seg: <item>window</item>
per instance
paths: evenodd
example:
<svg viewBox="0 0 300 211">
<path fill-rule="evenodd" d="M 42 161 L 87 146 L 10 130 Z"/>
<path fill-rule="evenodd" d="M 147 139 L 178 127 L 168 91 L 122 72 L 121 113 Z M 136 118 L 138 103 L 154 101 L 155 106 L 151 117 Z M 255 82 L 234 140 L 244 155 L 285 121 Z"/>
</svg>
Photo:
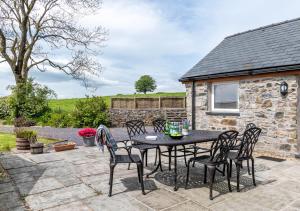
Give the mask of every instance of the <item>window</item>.
<svg viewBox="0 0 300 211">
<path fill-rule="evenodd" d="M 238 112 L 239 110 L 239 96 L 238 92 L 239 84 L 237 83 L 214 83 L 212 84 L 211 97 L 211 105 L 212 111 L 221 112 Z"/>
</svg>

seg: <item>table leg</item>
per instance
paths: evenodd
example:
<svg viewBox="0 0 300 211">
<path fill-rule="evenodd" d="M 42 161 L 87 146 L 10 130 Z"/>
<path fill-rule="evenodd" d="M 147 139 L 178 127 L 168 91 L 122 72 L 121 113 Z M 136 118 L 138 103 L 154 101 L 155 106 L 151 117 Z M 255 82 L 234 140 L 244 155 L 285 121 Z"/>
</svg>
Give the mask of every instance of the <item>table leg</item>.
<svg viewBox="0 0 300 211">
<path fill-rule="evenodd" d="M 174 181 L 175 185 L 174 187 L 174 191 L 177 191 L 178 190 L 177 183 L 177 148 L 178 147 L 174 146 Z"/>
<path fill-rule="evenodd" d="M 147 179 L 150 175 L 151 175 L 158 171 L 158 169 L 161 169 L 162 171 L 161 155 L 160 157 L 161 152 L 159 147 L 158 149 L 159 153 L 158 159 L 159 157 L 158 162 L 158 163 L 154 170 L 153 169 L 150 173 L 146 174 Z"/>
</svg>

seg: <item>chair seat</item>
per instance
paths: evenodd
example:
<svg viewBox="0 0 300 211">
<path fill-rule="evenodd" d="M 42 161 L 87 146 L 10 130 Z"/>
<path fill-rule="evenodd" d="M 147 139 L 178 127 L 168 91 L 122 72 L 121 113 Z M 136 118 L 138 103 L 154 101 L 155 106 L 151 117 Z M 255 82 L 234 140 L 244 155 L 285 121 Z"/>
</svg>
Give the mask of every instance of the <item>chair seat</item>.
<svg viewBox="0 0 300 211">
<path fill-rule="evenodd" d="M 215 165 L 223 164 L 227 162 L 226 160 L 222 161 L 214 161 L 210 159 L 212 158 L 208 155 L 202 155 L 200 156 L 195 157 L 189 159 L 191 160 L 188 162 L 195 162 L 193 161 L 207 165 L 212 165 L 217 166 Z"/>
<path fill-rule="evenodd" d="M 238 156 L 238 151 L 230 151 L 228 155 L 228 158 L 231 160 L 237 160 L 237 159 L 241 161 L 243 160 L 247 160 L 251 158 L 249 157 L 241 157 L 237 158 Z"/>
<path fill-rule="evenodd" d="M 132 147 L 140 150 L 143 150 L 154 149 L 158 147 L 156 145 L 144 144 L 133 144 Z"/>
<path fill-rule="evenodd" d="M 131 155 L 132 161 L 129 156 L 130 155 L 116 155 L 115 160 L 116 158 L 116 163 L 137 163 L 141 162 L 141 160 L 139 156 L 140 155 L 132 154 Z"/>
<path fill-rule="evenodd" d="M 202 153 L 210 152 L 212 150 L 204 147 L 194 146 L 194 147 L 197 151 L 200 150 L 201 150 L 201 154 Z"/>
</svg>

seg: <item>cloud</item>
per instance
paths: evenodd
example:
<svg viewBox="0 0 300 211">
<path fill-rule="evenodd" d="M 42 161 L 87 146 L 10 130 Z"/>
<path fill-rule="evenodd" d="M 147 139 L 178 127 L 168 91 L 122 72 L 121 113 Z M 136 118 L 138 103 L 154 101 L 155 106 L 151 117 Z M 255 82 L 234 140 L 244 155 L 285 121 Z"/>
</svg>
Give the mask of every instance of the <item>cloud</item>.
<svg viewBox="0 0 300 211">
<path fill-rule="evenodd" d="M 134 83 L 141 75 L 148 74 L 154 77 L 157 82 L 158 87 L 157 91 L 184 91 L 184 86 L 177 80 L 188 70 L 227 36 L 233 34 L 258 27 L 298 17 L 300 4 L 299 0 L 291 0 L 287 3 L 280 0 L 256 0 L 248 1 L 226 0 L 215 1 L 183 0 L 113 0 L 104 0 L 103 7 L 98 14 L 89 16 L 80 20 L 82 25 L 93 27 L 99 25 L 106 27 L 109 31 L 108 40 L 102 54 L 97 57 L 98 61 L 103 65 L 104 69 L 99 78 L 92 77 L 92 83 L 99 89 L 95 90 L 86 90 L 80 83 L 61 73 L 34 73 L 37 80 L 49 86 L 57 92 L 59 97 L 80 97 L 86 94 L 109 95 L 119 93 L 134 93 Z M 6 90 L 2 88 L 2 84 L 13 83 L 13 76 L 7 72 L 5 74 L 0 65 L 0 96 Z M 62 60 L 66 59 L 63 54 L 59 54 Z M 2 78 L 4 74 L 6 79 Z"/>
</svg>

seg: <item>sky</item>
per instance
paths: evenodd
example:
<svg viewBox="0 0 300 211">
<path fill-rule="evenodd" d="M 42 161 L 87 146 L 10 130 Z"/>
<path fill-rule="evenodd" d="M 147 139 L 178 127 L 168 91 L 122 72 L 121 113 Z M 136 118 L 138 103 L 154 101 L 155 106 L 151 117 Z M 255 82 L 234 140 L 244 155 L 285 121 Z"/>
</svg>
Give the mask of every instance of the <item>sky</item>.
<svg viewBox="0 0 300 211">
<path fill-rule="evenodd" d="M 184 86 L 177 80 L 227 36 L 266 25 L 300 17 L 300 0 L 253 0 L 249 1 L 233 0 L 109 0 L 103 0 L 102 8 L 95 14 L 88 16 L 81 20 L 82 25 L 90 27 L 101 25 L 106 28 L 109 32 L 105 46 L 97 59 L 104 68 L 99 77 L 94 77 L 93 82 L 98 89 L 86 89 L 81 83 L 62 73 L 54 72 L 48 72 L 42 73 L 35 70 L 30 71 L 30 76 L 35 78 L 40 83 L 48 86 L 57 93 L 58 98 L 70 98 L 83 97 L 87 95 L 100 95 L 131 94 L 135 92 L 134 83 L 141 76 L 147 74 L 152 76 L 157 82 L 157 92 L 170 92 L 185 91 Z M 0 64 L 0 96 L 5 96 L 9 94 L 6 86 L 14 84 L 13 76 L 6 64 Z"/>
</svg>

